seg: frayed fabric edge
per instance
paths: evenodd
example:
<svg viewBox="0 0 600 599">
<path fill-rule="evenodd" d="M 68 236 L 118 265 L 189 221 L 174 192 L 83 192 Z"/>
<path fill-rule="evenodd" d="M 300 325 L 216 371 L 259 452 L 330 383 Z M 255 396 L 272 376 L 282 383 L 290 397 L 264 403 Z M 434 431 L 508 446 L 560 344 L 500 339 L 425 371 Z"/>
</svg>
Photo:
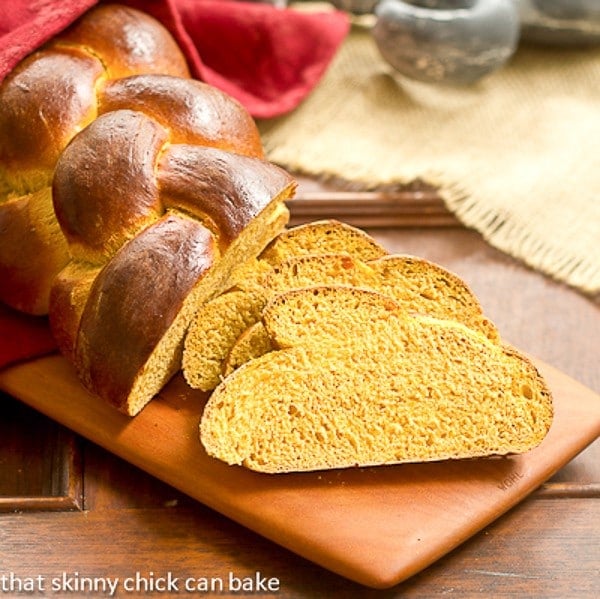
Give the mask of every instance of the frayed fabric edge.
<svg viewBox="0 0 600 599">
<path fill-rule="evenodd" d="M 464 225 L 479 232 L 490 245 L 518 260 L 529 267 L 573 288 L 588 296 L 592 301 L 600 303 L 600 265 L 583 256 L 569 253 L 562 248 L 554 247 L 548 240 L 542 239 L 518 223 L 514 222 L 510 215 L 486 206 L 484 201 L 478 198 L 463 186 L 447 181 L 437 173 L 428 173 L 418 177 L 406 178 L 374 184 L 345 178 L 337 174 L 324 172 L 314 173 L 295 165 L 281 165 L 300 176 L 307 176 L 343 191 L 383 191 L 432 189 L 437 192 L 450 212 Z"/>
<path fill-rule="evenodd" d="M 569 252 L 554 246 L 546 239 L 541 238 L 521 224 L 515 222 L 509 214 L 503 214 L 489 207 L 463 189 L 451 186 L 440 186 L 439 190 L 449 210 L 466 226 L 477 230 L 490 245 L 519 260 L 528 266 L 545 274 L 582 292 L 595 302 L 600 302 L 600 263 L 595 263 L 588 257 Z"/>
</svg>

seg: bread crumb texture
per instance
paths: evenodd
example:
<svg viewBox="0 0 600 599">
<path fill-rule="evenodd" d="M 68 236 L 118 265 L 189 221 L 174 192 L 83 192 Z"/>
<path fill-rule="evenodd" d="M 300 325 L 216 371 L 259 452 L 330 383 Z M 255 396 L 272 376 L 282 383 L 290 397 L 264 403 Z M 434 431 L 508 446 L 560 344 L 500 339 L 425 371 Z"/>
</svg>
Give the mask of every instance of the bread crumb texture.
<svg viewBox="0 0 600 599">
<path fill-rule="evenodd" d="M 190 327 L 186 339 L 184 356 L 182 364 L 186 380 L 191 387 L 207 390 L 212 389 L 219 383 L 222 363 L 227 356 L 228 350 L 247 328 L 259 320 L 264 303 L 264 294 L 259 291 L 249 292 L 233 290 L 220 296 L 209 302 L 200 310 L 201 318 L 195 326 Z"/>
<path fill-rule="evenodd" d="M 240 261 L 231 274 L 232 287 L 225 297 L 219 297 L 205 305 L 200 305 L 186 335 L 182 367 L 185 379 L 191 387 L 207 391 L 214 389 L 225 372 L 249 359 L 265 344 L 248 343 L 249 339 L 245 334 L 246 329 L 259 322 L 261 313 L 268 299 L 279 289 L 291 286 L 297 287 L 332 281 L 359 284 L 364 281 L 364 276 L 359 279 L 360 263 L 351 260 L 351 255 L 367 260 L 383 256 L 387 251 L 364 231 L 334 219 L 310 222 L 272 235 L 270 241 L 257 258 L 251 253 L 247 253 L 250 259 Z M 301 259 L 308 258 L 307 263 L 288 275 L 289 268 L 282 267 L 283 263 L 290 258 Z M 334 254 L 345 248 L 340 260 L 346 261 L 344 267 L 340 269 Z M 331 254 L 331 259 L 324 261 L 315 258 L 322 254 Z M 374 275 L 370 269 L 363 267 L 363 271 L 369 271 L 371 279 Z M 271 281 L 273 270 L 277 276 Z M 259 339 L 261 332 L 254 336 Z"/>
<path fill-rule="evenodd" d="M 526 452 L 539 444 L 550 429 L 553 413 L 551 394 L 533 364 L 514 349 L 496 342 L 460 323 L 407 313 L 397 301 L 379 292 L 347 286 L 330 285 L 297 289 L 276 296 L 265 307 L 262 318 L 267 332 L 279 348 L 243 364 L 217 387 L 205 407 L 200 426 L 200 438 L 208 454 L 225 462 L 265 473 L 278 473 L 503 455 Z"/>
</svg>

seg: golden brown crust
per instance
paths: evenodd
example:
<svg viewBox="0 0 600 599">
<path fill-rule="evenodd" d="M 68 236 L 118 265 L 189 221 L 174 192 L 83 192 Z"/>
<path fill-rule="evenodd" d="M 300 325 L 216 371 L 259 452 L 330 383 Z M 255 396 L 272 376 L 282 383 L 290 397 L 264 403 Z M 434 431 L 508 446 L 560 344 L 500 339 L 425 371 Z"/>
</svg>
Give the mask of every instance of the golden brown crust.
<svg viewBox="0 0 600 599">
<path fill-rule="evenodd" d="M 256 123 L 236 100 L 202 83 L 180 78 L 188 75 L 185 60 L 167 31 L 153 19 L 134 9 L 102 5 L 87 14 L 64 34 L 17 68 L 0 90 L 9 100 L 0 112 L 0 224 L 11 230 L 0 239 L 1 268 L 9 269 L 10 292 L 0 297 L 18 300 L 23 290 L 13 289 L 12 282 L 30 285 L 43 300 L 36 310 L 51 309 L 50 322 L 61 351 L 72 360 L 85 387 L 132 415 L 138 412 L 179 366 L 180 345 L 198 302 L 204 302 L 230 285 L 228 278 L 241 261 L 258 254 L 286 226 L 289 215 L 284 204 L 296 187 L 289 174 L 265 161 Z M 47 210 L 42 224 L 31 217 L 34 196 L 45 185 Z M 58 235 L 63 255 L 48 254 L 43 243 Z M 35 249 L 39 257 L 21 249 L 22 243 Z M 39 245 L 29 230 L 41 231 Z M 44 290 L 31 285 L 35 281 L 43 282 Z M 31 197 L 13 198 L 31 190 Z M 27 273 L 27 278 L 19 280 L 19 271 Z"/>
<path fill-rule="evenodd" d="M 273 190 L 284 188 L 290 181 L 289 174 L 268 162 L 206 147 L 186 145 L 174 145 L 168 147 L 163 154 L 158 169 L 159 186 L 166 207 L 183 210 L 206 222 L 216 236 L 221 247 L 226 248 L 258 214 L 271 202 Z"/>
<path fill-rule="evenodd" d="M 221 149 L 259 158 L 264 158 L 264 153 L 258 130 L 250 115 L 243 109 L 237 101 L 219 90 L 199 81 L 158 74 L 134 76 L 107 82 L 99 95 L 99 112 L 102 113 L 125 108 L 142 111 L 170 132 L 170 142 L 174 144 L 197 144 Z"/>
<path fill-rule="evenodd" d="M 166 215 L 123 247 L 102 271 L 95 281 L 83 312 L 76 349 L 77 370 L 85 385 L 91 390 L 123 409 L 134 382 L 154 349 L 178 314 L 183 301 L 200 279 L 212 266 L 217 254 L 211 233 L 197 221 L 180 216 Z"/>
<path fill-rule="evenodd" d="M 143 73 L 163 73 L 184 77 L 188 75 L 186 61 L 168 31 L 159 23 L 141 11 L 117 5 L 101 5 L 91 10 L 63 34 L 26 58 L 5 78 L 0 87 L 0 219 L 3 223 L 3 234 L 0 238 L 0 279 L 5 283 L 0 288 L 0 300 L 19 310 L 36 314 L 47 314 L 51 283 L 66 262 L 66 245 L 54 216 L 48 219 L 45 212 L 41 220 L 13 217 L 16 207 L 10 203 L 14 197 L 24 196 L 19 206 L 20 214 L 34 215 L 35 207 L 25 207 L 30 200 L 29 195 L 51 184 L 56 161 L 70 140 L 97 116 L 97 90 L 107 78 L 122 77 Z"/>
<path fill-rule="evenodd" d="M 35 315 L 44 315 L 47 311 L 49 294 L 55 273 L 66 265 L 70 258 L 67 245 L 54 216 L 50 188 L 43 188 L 35 193 L 9 200 L 0 206 L 0 272 L 1 288 L 0 299 L 14 308 Z M 27 240 L 22 237 L 27 232 Z"/>
<path fill-rule="evenodd" d="M 101 267 L 82 262 L 72 262 L 63 269 L 55 279 L 51 289 L 49 319 L 51 330 L 60 352 L 73 362 L 75 358 L 75 347 L 82 314 L 93 283 L 100 271 Z"/>
<path fill-rule="evenodd" d="M 154 171 L 158 156 L 167 139 L 167 132 L 161 127 L 142 113 L 126 110 L 121 110 L 101 116 L 75 137 L 60 157 L 56 167 L 53 188 L 53 197 L 56 216 L 75 256 L 83 257 L 90 261 L 99 263 L 113 254 L 123 243 L 157 218 L 162 212 Z"/>
<path fill-rule="evenodd" d="M 61 335 L 68 356 L 75 336 L 73 360 L 84 386 L 128 414 L 135 415 L 169 379 L 180 364 L 180 344 L 199 301 L 204 301 L 226 288 L 225 279 L 247 252 L 256 256 L 287 223 L 287 209 L 280 215 L 276 208 L 295 190 L 290 174 L 262 160 L 216 149 L 197 146 L 160 144 L 153 132 L 162 128 L 141 113 L 121 110 L 103 115 L 76 137 L 58 162 L 55 180 L 55 195 L 60 223 L 68 223 L 68 236 L 79 262 L 70 265 L 80 264 L 84 276 L 94 269 L 89 262 L 106 260 L 106 264 L 92 284 L 88 297 L 81 298 L 81 284 L 71 278 L 69 271 L 58 277 L 52 304 L 51 321 Z M 106 249 L 115 241 L 121 245 L 114 256 L 96 251 L 95 242 L 99 238 Z M 173 174 L 168 157 L 177 155 L 187 168 Z M 112 186 L 106 186 L 100 173 L 112 166 Z M 99 234 L 95 223 L 107 223 L 107 215 L 112 215 L 114 227 L 101 227 Z M 139 133 L 149 126 L 150 134 Z M 255 229 L 260 218 L 262 230 Z M 84 150 L 78 150 L 81 138 Z"/>
<path fill-rule="evenodd" d="M 51 172 L 60 153 L 76 131 L 91 121 L 96 115 L 95 84 L 105 72 L 99 60 L 75 48 L 57 50 L 42 50 L 30 56 L 18 65 L 5 80 L 0 88 L 0 163 L 6 171 L 4 176 L 14 181 L 21 174 L 25 179 L 29 170 L 46 170 L 49 183 Z M 21 187 L 28 192 L 25 180 Z"/>
<path fill-rule="evenodd" d="M 88 52 L 101 58 L 109 77 L 118 78 L 140 73 L 169 73 L 182 77 L 189 77 L 189 71 L 184 57 L 170 34 L 164 26 L 147 14 L 132 8 L 121 5 L 107 5 L 98 6 L 84 15 L 52 43 L 56 46 L 70 44 L 84 47 Z"/>
<path fill-rule="evenodd" d="M 19 168 L 52 169 L 58 156 L 70 138 L 96 116 L 96 87 L 102 78 L 114 79 L 145 73 L 159 73 L 182 77 L 190 76 L 185 59 L 168 31 L 158 22 L 141 11 L 118 5 L 102 5 L 88 12 L 70 28 L 42 49 L 23 60 L 8 76 L 0 89 L 0 163 Z"/>
</svg>

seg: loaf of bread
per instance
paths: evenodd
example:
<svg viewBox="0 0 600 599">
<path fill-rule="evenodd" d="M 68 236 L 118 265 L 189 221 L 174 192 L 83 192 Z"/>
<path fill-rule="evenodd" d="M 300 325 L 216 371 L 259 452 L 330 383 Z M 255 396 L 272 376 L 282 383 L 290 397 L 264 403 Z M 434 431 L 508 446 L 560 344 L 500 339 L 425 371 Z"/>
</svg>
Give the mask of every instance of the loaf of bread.
<svg viewBox="0 0 600 599">
<path fill-rule="evenodd" d="M 376 291 L 333 285 L 292 290 L 273 297 L 262 314 L 266 330 L 278 349 L 244 364 L 218 386 L 207 403 L 200 423 L 200 439 L 208 454 L 224 462 L 267 473 L 277 473 L 494 456 L 526 452 L 542 442 L 553 420 L 552 394 L 531 362 L 513 349 L 457 322 L 410 314 L 394 300 Z"/>
<path fill-rule="evenodd" d="M 101 5 L 88 12 L 70 28 L 22 61 L 5 79 L 0 86 L 0 243 L 0 300 L 18 310 L 38 315 L 47 313 L 50 290 L 55 276 L 69 262 L 69 250 L 53 213 L 51 184 L 58 157 L 74 135 L 95 119 L 102 109 L 99 105 L 105 89 L 118 81 L 133 75 L 158 73 L 181 77 L 188 77 L 186 61 L 168 31 L 159 22 L 139 11 L 119 5 Z"/>
<path fill-rule="evenodd" d="M 173 85 L 149 85 L 145 76 L 141 93 L 129 82 L 137 98 L 136 110 L 120 109 L 101 115 L 73 139 L 57 162 L 53 188 L 55 212 L 74 258 L 66 277 L 58 277 L 51 296 L 50 320 L 66 355 L 71 355 L 84 386 L 132 416 L 138 413 L 180 367 L 182 339 L 197 307 L 230 287 L 230 275 L 248 256 L 256 256 L 285 226 L 289 216 L 284 202 L 292 196 L 296 185 L 287 173 L 259 158 L 243 155 L 248 134 L 239 119 L 234 119 L 233 101 L 198 83 L 170 78 Z M 170 126 L 162 125 L 155 103 L 167 102 L 182 86 L 195 102 L 182 104 L 180 108 L 189 106 L 190 116 L 180 109 Z M 193 120 L 200 106 L 203 113 L 213 111 L 209 123 L 222 123 L 221 131 L 211 131 L 210 139 Z M 96 276 L 83 276 L 83 283 L 72 276 L 73 271 L 88 273 L 101 266 Z M 111 171 L 110 186 L 106 186 L 105 173 Z M 253 132 L 255 125 L 249 120 L 244 124 Z M 165 96 L 154 97 L 163 88 Z M 148 90 L 148 100 L 144 103 L 144 91 Z"/>
<path fill-rule="evenodd" d="M 259 324 L 262 310 L 270 298 L 287 290 L 313 285 L 342 284 L 377 290 L 393 298 L 407 311 L 458 321 L 484 334 L 491 339 L 498 340 L 497 329 L 483 314 L 477 298 L 460 278 L 438 265 L 418 257 L 403 255 L 387 255 L 366 262 L 355 256 L 361 251 L 349 244 L 354 255 L 347 253 L 316 253 L 292 255 L 285 252 L 269 254 L 273 266 L 267 272 L 260 269 L 261 277 L 255 289 L 239 290 L 217 298 L 199 310 L 187 334 L 184 348 L 183 365 L 184 376 L 191 387 L 206 390 L 214 389 L 221 379 L 246 360 L 272 347 Z M 306 246 L 310 251 L 325 250 L 327 245 L 323 242 L 316 247 Z M 292 251 L 303 252 L 302 248 L 284 243 Z M 275 255 L 280 259 L 288 257 L 276 266 Z"/>
<path fill-rule="evenodd" d="M 3 200 L 0 224 L 11 232 L 0 240 L 0 263 L 7 280 L 5 301 L 26 312 L 48 313 L 52 330 L 62 352 L 72 361 L 84 386 L 129 415 L 136 415 L 180 367 L 183 336 L 197 307 L 232 286 L 231 275 L 243 262 L 258 255 L 286 226 L 289 216 L 285 202 L 292 197 L 296 184 L 289 174 L 266 161 L 256 123 L 239 103 L 219 90 L 189 78 L 183 56 L 165 29 L 143 13 L 123 7 L 103 5 L 87 14 L 67 32 L 18 66 L 0 89 L 0 128 Z"/>
</svg>

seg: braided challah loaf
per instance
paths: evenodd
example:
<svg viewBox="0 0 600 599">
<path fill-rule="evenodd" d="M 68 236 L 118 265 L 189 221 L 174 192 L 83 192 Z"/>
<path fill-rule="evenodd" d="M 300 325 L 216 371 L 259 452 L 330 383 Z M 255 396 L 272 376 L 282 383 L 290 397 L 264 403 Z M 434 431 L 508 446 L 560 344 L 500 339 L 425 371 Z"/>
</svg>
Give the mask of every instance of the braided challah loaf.
<svg viewBox="0 0 600 599">
<path fill-rule="evenodd" d="M 182 64 L 164 56 L 161 44 L 145 42 L 151 32 L 128 21 L 136 12 L 125 9 L 122 42 L 116 44 L 115 55 L 130 37 L 140 43 L 132 57 L 157 49 L 156 62 L 163 73 L 128 74 L 131 58 L 122 61 L 113 78 L 109 59 L 96 60 L 109 39 L 101 27 L 108 7 L 100 12 L 100 25 L 90 25 L 95 12 L 49 48 L 60 53 L 91 53 L 84 60 L 99 63 L 82 74 L 69 72 L 69 87 L 84 87 L 87 102 L 84 119 L 64 118 L 53 98 L 63 73 L 35 100 L 42 121 L 49 103 L 62 140 L 54 145 L 45 142 L 38 158 L 32 158 L 33 146 L 22 162 L 32 167 L 10 168 L 11 160 L 2 160 L 6 170 L 18 175 L 4 175 L 6 225 L 42 230 L 40 243 L 28 233 L 23 242 L 29 247 L 60 248 L 49 264 L 41 265 L 31 253 L 21 257 L 38 271 L 29 277 L 35 281 L 43 275 L 44 285 L 30 293 L 25 276 L 17 293 L 17 276 L 10 278 L 5 301 L 21 309 L 41 314 L 48 303 L 51 327 L 62 352 L 71 359 L 85 387 L 131 415 L 138 413 L 180 367 L 182 341 L 188 325 L 198 306 L 230 286 L 230 273 L 244 261 L 256 257 L 285 226 L 289 216 L 285 203 L 294 193 L 295 183 L 286 172 L 265 161 L 257 126 L 243 107 L 229 96 L 201 82 L 170 74 L 169 63 Z M 17 184 L 27 217 L 22 224 L 10 212 Z M 45 206 L 39 223 L 33 223 L 30 206 L 41 195 Z M 4 87 L 4 99 L 15 93 L 10 84 L 22 89 L 18 68 Z M 16 259 L 8 259 L 0 252 L 1 267 L 14 274 Z M 18 245 L 3 249 L 13 258 L 20 252 Z M 3 158 L 17 155 L 4 144 Z M 4 107 L 4 125 L 8 128 L 9 107 Z"/>
<path fill-rule="evenodd" d="M 188 103 L 190 115 L 180 112 L 169 129 L 150 116 L 157 113 L 153 98 L 138 103 L 135 110 L 117 110 L 100 116 L 73 139 L 58 161 L 53 186 L 55 212 L 71 248 L 73 260 L 58 277 L 51 294 L 50 315 L 52 327 L 64 353 L 71 356 L 85 386 L 134 416 L 179 368 L 182 341 L 188 325 L 198 307 L 230 286 L 229 276 L 238 265 L 250 257 L 254 257 L 285 227 L 289 216 L 284 201 L 292 196 L 296 185 L 287 173 L 261 159 L 233 152 L 237 149 L 229 130 L 231 119 L 225 120 L 222 132 L 209 140 L 189 124 L 202 98 L 214 99 L 214 92 L 190 81 L 173 80 L 174 87 L 197 88 L 196 103 Z M 223 112 L 229 114 L 231 101 L 222 96 Z M 242 134 L 239 151 L 244 151 L 245 138 Z"/>
<path fill-rule="evenodd" d="M 158 22 L 141 12 L 122 6 L 102 5 L 88 12 L 68 30 L 22 61 L 0 85 L 0 276 L 0 300 L 19 310 L 34 314 L 47 313 L 50 286 L 56 274 L 69 261 L 68 250 L 53 213 L 50 187 L 56 161 L 69 140 L 98 115 L 98 100 L 107 84 L 127 76 L 145 73 L 162 73 L 184 77 L 188 76 L 186 61 L 168 31 Z"/>
</svg>

